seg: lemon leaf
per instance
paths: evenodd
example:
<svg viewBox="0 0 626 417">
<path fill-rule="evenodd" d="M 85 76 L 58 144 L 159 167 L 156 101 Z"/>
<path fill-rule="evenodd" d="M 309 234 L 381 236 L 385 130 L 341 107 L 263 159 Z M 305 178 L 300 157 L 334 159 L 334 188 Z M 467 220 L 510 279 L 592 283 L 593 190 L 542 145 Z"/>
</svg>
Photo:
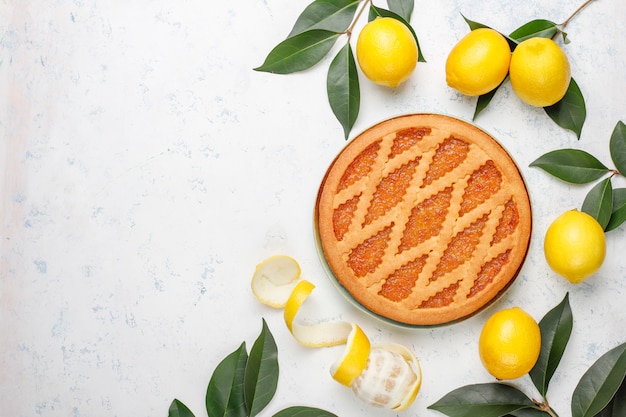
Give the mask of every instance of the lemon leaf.
<svg viewBox="0 0 626 417">
<path fill-rule="evenodd" d="M 623 343 L 604 354 L 586 371 L 581 378 L 573 392 L 571 405 L 572 417 L 591 417 L 595 416 L 605 408 L 613 398 L 625 379 L 626 373 L 626 343 Z"/>
<path fill-rule="evenodd" d="M 489 417 L 500 417 L 522 409 L 533 407 L 534 403 L 522 392 L 516 388 L 505 384 L 495 383 L 485 383 L 465 386 L 455 389 L 427 408 L 438 411 L 450 417 L 470 417 L 474 416 Z"/>
<path fill-rule="evenodd" d="M 472 30 L 473 30 L 481 28 L 487 28 L 495 30 L 491 27 L 485 24 L 479 22 L 473 21 L 467 18 L 463 15 L 461 14 L 463 18 L 468 25 L 471 31 Z M 514 39 L 503 33 L 499 32 L 497 33 L 499 33 L 506 39 L 509 44 L 511 51 L 516 47 L 518 42 Z"/>
<path fill-rule="evenodd" d="M 414 7 L 414 0 L 386 0 L 389 7 L 389 10 L 399 15 L 408 22 L 410 20 Z"/>
<path fill-rule="evenodd" d="M 189 408 L 183 403 L 177 399 L 174 399 L 171 404 L 169 408 L 168 417 L 195 417 Z"/>
<path fill-rule="evenodd" d="M 613 204 L 612 213 L 609 221 L 604 231 L 610 231 L 615 229 L 626 221 L 626 188 L 618 188 L 613 190 Z"/>
<path fill-rule="evenodd" d="M 245 342 L 234 351 L 222 360 L 215 369 L 209 383 L 206 394 L 206 409 L 210 417 L 247 417 L 247 412 L 244 399 L 244 386 L 243 384 L 246 364 L 248 357 Z"/>
<path fill-rule="evenodd" d="M 571 78 L 568 88 L 564 97 L 558 102 L 552 106 L 544 107 L 545 112 L 556 124 L 565 129 L 573 131 L 579 140 L 581 135 L 582 130 L 586 117 L 586 107 L 583 95 L 579 87 L 574 78 Z"/>
<path fill-rule="evenodd" d="M 524 409 L 517 410 L 511 413 L 504 417 L 548 417 L 549 415 L 545 412 L 535 408 L 522 408 Z"/>
<path fill-rule="evenodd" d="M 262 331 L 255 341 L 252 348 L 245 368 L 244 387 L 244 397 L 249 417 L 254 417 L 269 404 L 276 391 L 278 380 L 279 369 L 277 357 L 277 347 L 274 339 L 264 319 L 262 325 Z"/>
<path fill-rule="evenodd" d="M 337 417 L 336 415 L 327 411 L 317 408 L 312 407 L 294 406 L 280 411 L 272 416 L 275 417 Z"/>
<path fill-rule="evenodd" d="M 487 107 L 497 92 L 500 87 L 508 80 L 508 74 L 499 86 L 495 88 L 489 92 L 485 94 L 479 96 L 476 103 L 475 111 L 473 117 L 474 121 L 480 113 Z"/>
<path fill-rule="evenodd" d="M 536 37 L 553 38 L 554 35 L 559 32 L 559 26 L 555 23 L 551 21 L 543 19 L 536 19 L 525 24 L 518 28 L 509 35 L 509 37 L 517 41 L 518 43 L 531 38 Z"/>
<path fill-rule="evenodd" d="M 272 49 L 261 66 L 254 68 L 255 71 L 275 73 L 278 74 L 287 74 L 305 70 L 313 66 L 322 60 L 329 52 L 337 39 L 342 34 L 331 31 L 319 29 L 308 30 L 292 37 L 287 38 Z"/>
<path fill-rule="evenodd" d="M 407 20 L 398 14 L 392 11 L 381 8 L 376 7 L 372 4 L 370 8 L 368 17 L 368 21 L 371 21 L 378 17 L 390 17 L 400 21 L 408 27 L 414 38 L 416 42 L 418 49 L 418 62 L 427 62 L 424 56 L 417 36 L 414 30 Z"/>
<path fill-rule="evenodd" d="M 315 0 L 307 6 L 297 19 L 288 37 L 291 37 L 306 31 L 314 29 L 321 29 L 336 32 L 343 32 L 347 30 L 355 15 L 359 0 Z"/>
<path fill-rule="evenodd" d="M 617 169 L 622 175 L 626 175 L 626 125 L 620 120 L 616 125 L 611 136 L 609 145 L 611 157 Z"/>
<path fill-rule="evenodd" d="M 529 373 L 532 381 L 539 392 L 545 398 L 550 381 L 561 360 L 570 337 L 573 326 L 573 319 L 568 293 L 565 297 L 557 306 L 552 309 L 540 320 L 539 325 L 541 333 L 541 348 L 539 357 L 536 363 Z"/>
<path fill-rule="evenodd" d="M 490 27 L 482 23 L 475 21 L 471 20 L 467 18 L 462 14 L 461 15 L 465 21 L 468 25 L 471 31 L 479 28 L 490 28 Z"/>
<path fill-rule="evenodd" d="M 345 46 L 339 51 L 331 63 L 329 67 L 327 78 L 327 93 L 330 105 L 333 112 L 337 119 L 343 127 L 345 139 L 347 139 L 354 124 L 358 116 L 360 105 L 360 89 L 356 64 L 353 52 L 348 41 Z"/>
<path fill-rule="evenodd" d="M 577 184 L 585 184 L 597 180 L 610 171 L 608 168 L 592 155 L 585 151 L 576 149 L 561 149 L 546 153 L 535 160 L 528 166 L 541 168 L 548 173 L 566 182 Z"/>
<path fill-rule="evenodd" d="M 586 196 L 580 209 L 595 218 L 604 230 L 609 222 L 612 212 L 613 205 L 612 186 L 610 178 L 606 178 L 595 185 Z"/>
</svg>

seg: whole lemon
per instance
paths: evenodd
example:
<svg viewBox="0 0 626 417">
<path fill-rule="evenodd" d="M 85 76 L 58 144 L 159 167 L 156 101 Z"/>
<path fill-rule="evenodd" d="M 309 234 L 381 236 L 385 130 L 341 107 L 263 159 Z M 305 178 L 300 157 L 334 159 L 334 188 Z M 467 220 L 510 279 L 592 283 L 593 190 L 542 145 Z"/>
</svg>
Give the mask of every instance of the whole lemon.
<svg viewBox="0 0 626 417">
<path fill-rule="evenodd" d="M 571 77 L 570 66 L 567 56 L 559 46 L 552 39 L 537 37 L 526 40 L 517 45 L 512 54 L 509 72 L 512 88 L 521 100 L 533 106 L 544 107 L 553 105 L 562 99 L 567 91 Z"/>
<path fill-rule="evenodd" d="M 396 87 L 408 79 L 416 67 L 418 56 L 418 48 L 417 43 L 411 31 L 402 21 L 389 17 L 379 17 L 367 23 L 361 30 L 358 37 L 356 47 L 357 60 L 361 69 L 367 78 L 378 84 L 391 87 Z"/>
<path fill-rule="evenodd" d="M 479 353 L 483 364 L 490 374 L 500 380 L 507 380 L 519 378 L 529 372 L 538 360 L 541 347 L 541 336 L 540 329 L 535 319 L 518 306 L 494 313 L 487 321 L 483 327 L 479 341 Z"/>
<path fill-rule="evenodd" d="M 544 242 L 544 253 L 549 266 L 557 273 L 573 283 L 579 283 L 597 271 L 604 261 L 606 250 L 605 232 L 596 219 L 584 212 L 575 210 L 569 210 L 557 217 L 547 229 Z"/>
<path fill-rule="evenodd" d="M 492 29 L 486 28 L 480 28 L 471 31 L 456 44 L 448 55 L 446 62 L 446 81 L 449 86 L 468 96 L 478 96 L 490 92 L 504 80 L 507 74 L 511 57 L 510 47 L 504 36 Z"/>
</svg>

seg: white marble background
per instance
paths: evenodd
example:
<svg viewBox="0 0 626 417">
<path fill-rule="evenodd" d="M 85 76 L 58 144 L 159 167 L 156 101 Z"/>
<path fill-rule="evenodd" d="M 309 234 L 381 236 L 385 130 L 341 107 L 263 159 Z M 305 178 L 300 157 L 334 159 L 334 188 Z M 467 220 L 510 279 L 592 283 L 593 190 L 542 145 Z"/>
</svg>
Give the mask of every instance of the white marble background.
<svg viewBox="0 0 626 417">
<path fill-rule="evenodd" d="M 262 415 L 268 416 L 289 405 L 314 405 L 343 416 L 389 416 L 397 414 L 367 407 L 329 377 L 329 366 L 342 352 L 342 348 L 312 349 L 299 346 L 287 332 L 280 313 L 256 302 L 248 287 L 255 264 L 276 253 L 290 254 L 302 264 L 303 276 L 317 285 L 307 310 L 312 317 L 357 321 L 375 342 L 401 342 L 415 350 L 423 366 L 424 383 L 416 402 L 401 415 L 431 417 L 442 415 L 425 408 L 451 390 L 465 384 L 493 381 L 479 362 L 476 342 L 487 313 L 450 327 L 403 331 L 372 320 L 351 307 L 334 289 L 322 270 L 313 239 L 312 212 L 317 188 L 326 167 L 346 142 L 326 100 L 325 79 L 329 59 L 304 73 L 282 76 L 252 71 L 287 34 L 308 0 L 201 1 L 197 0 L 0 0 L 0 408 L 2 417 L 63 416 L 164 416 L 172 399 L 180 398 L 199 416 L 204 414 L 204 391 L 215 365 L 244 341 L 251 347 L 265 317 L 278 343 L 281 370 L 277 394 Z M 626 227 L 608 233 L 607 261 L 596 275 L 577 287 L 551 273 L 542 254 L 542 238 L 549 223 L 566 209 L 579 207 L 589 187 L 566 185 L 527 165 L 543 153 L 562 147 L 586 149 L 609 165 L 608 140 L 617 120 L 626 121 L 626 3 L 622 0 L 596 0 L 566 28 L 572 42 L 564 47 L 587 103 L 588 117 L 581 140 L 556 126 L 542 111 L 522 104 L 507 85 L 475 123 L 495 135 L 510 150 L 526 176 L 534 207 L 534 228 L 529 257 L 517 282 L 490 311 L 519 304 L 538 320 L 569 292 L 575 322 L 572 336 L 548 396 L 561 417 L 569 416 L 571 393 L 584 370 L 604 352 L 626 341 L 626 261 Z M 536 17 L 562 22 L 583 0 L 542 1 L 484 0 L 416 1 L 412 22 L 428 61 L 396 92 L 362 81 L 362 106 L 353 134 L 387 117 L 410 112 L 440 112 L 471 119 L 474 103 L 445 86 L 444 63 L 450 49 L 468 30 L 460 14 L 507 32 Z M 535 396 L 529 378 L 514 383 Z"/>
</svg>

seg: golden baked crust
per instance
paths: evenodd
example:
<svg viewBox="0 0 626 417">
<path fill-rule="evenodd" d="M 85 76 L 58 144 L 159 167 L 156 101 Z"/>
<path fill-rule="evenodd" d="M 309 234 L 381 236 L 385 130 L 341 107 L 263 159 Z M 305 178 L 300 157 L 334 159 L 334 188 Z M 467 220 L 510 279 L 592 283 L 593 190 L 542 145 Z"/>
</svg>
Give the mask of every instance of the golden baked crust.
<svg viewBox="0 0 626 417">
<path fill-rule="evenodd" d="M 451 117 L 433 114 L 414 114 L 394 118 L 375 125 L 352 140 L 331 164 L 321 184 L 315 208 L 316 234 L 324 257 L 336 281 L 361 305 L 375 314 L 399 323 L 420 326 L 440 325 L 463 319 L 485 307 L 507 288 L 517 275 L 527 253 L 531 230 L 531 210 L 527 189 L 516 165 L 509 155 L 492 137 L 473 125 Z"/>
</svg>

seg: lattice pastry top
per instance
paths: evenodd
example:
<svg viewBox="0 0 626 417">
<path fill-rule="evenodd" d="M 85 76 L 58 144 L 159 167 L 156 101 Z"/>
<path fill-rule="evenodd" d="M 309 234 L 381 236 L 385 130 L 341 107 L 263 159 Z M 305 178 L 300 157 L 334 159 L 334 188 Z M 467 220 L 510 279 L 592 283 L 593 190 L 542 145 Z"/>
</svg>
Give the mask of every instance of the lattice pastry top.
<svg viewBox="0 0 626 417">
<path fill-rule="evenodd" d="M 531 230 L 531 209 L 526 187 L 518 169 L 511 157 L 492 137 L 473 125 L 447 116 L 431 114 L 414 114 L 391 119 L 375 125 L 351 141 L 331 164 L 320 187 L 315 210 L 318 243 L 334 278 L 358 304 L 381 317 L 404 324 L 420 326 L 441 325 L 466 318 L 483 308 L 499 296 L 516 277 L 527 253 Z"/>
</svg>

